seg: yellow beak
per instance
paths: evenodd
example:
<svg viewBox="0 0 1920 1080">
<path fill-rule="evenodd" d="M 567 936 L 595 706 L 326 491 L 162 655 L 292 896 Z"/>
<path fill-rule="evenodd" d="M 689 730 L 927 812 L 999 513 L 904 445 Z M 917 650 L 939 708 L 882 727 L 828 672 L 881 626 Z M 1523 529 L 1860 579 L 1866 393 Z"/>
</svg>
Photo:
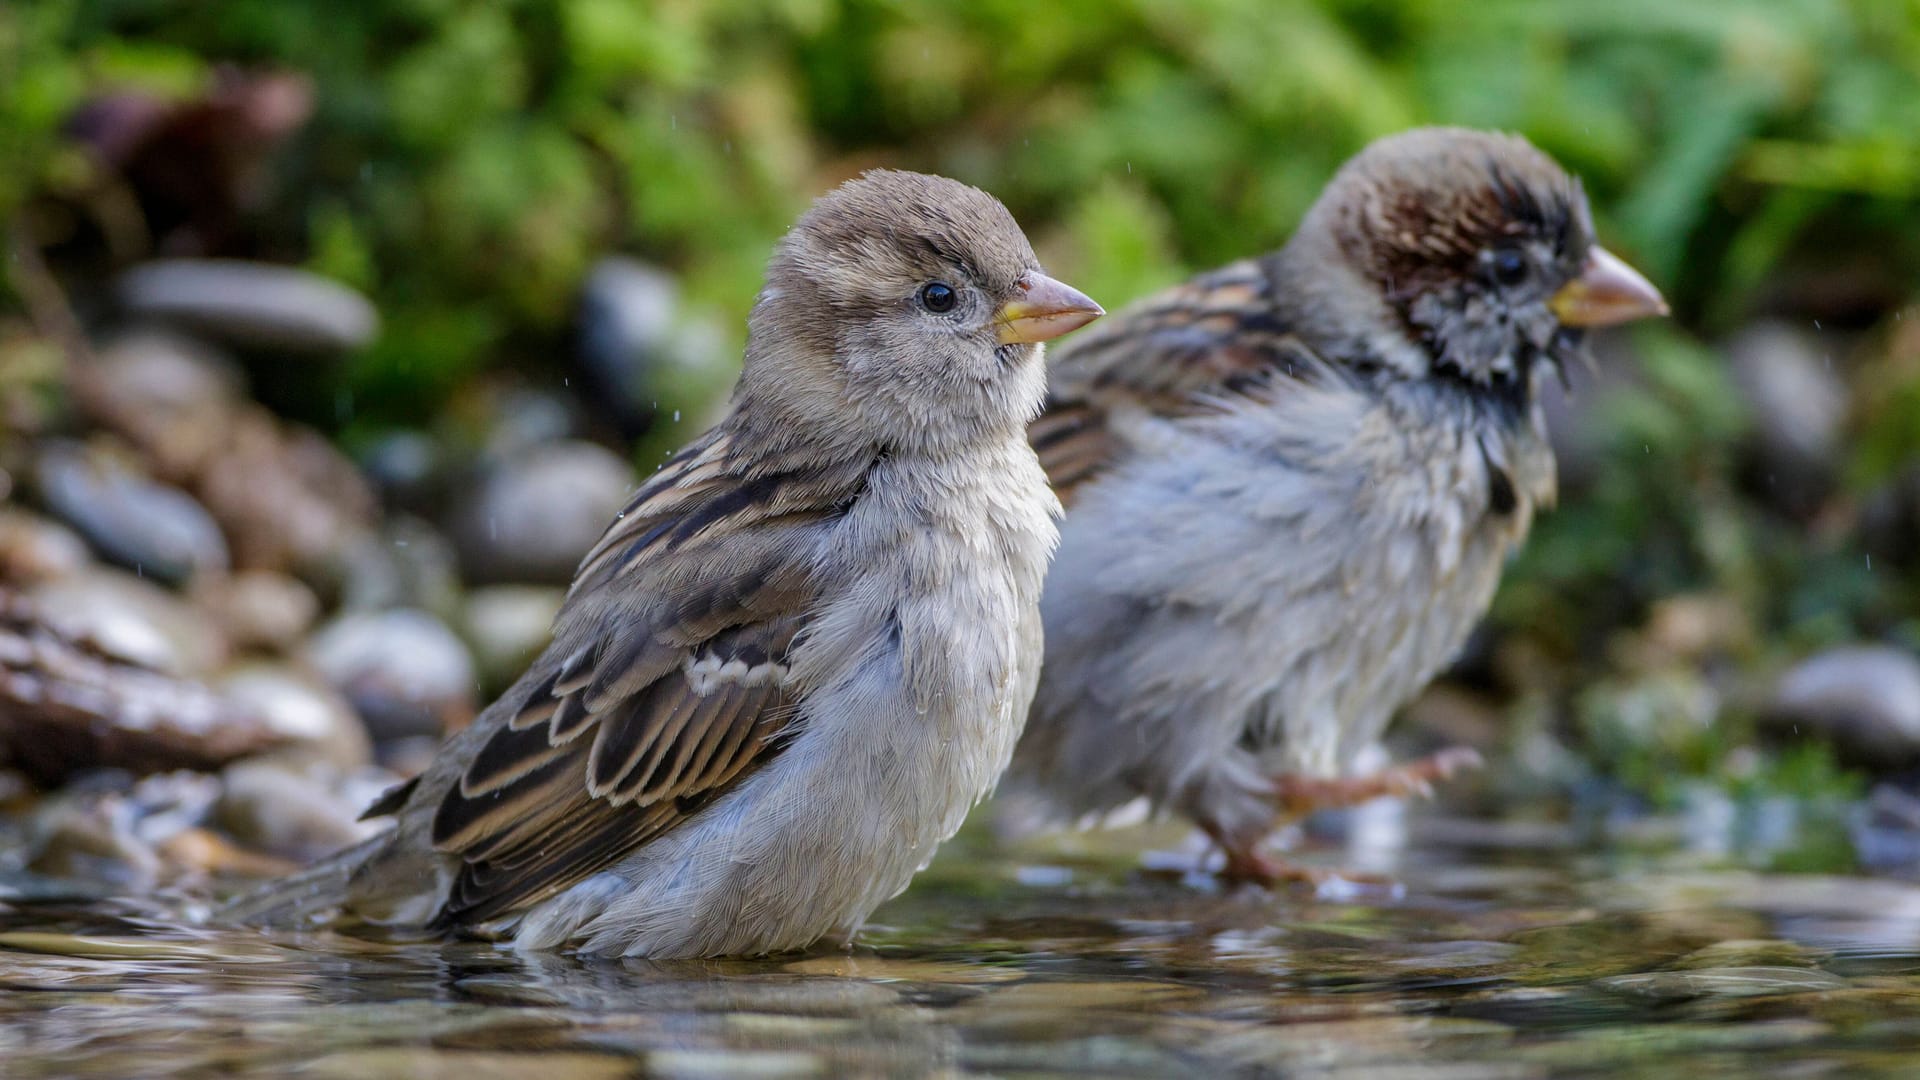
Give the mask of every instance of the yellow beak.
<svg viewBox="0 0 1920 1080">
<path fill-rule="evenodd" d="M 1591 251 L 1580 275 L 1560 288 L 1549 300 L 1549 307 L 1563 325 L 1578 327 L 1605 327 L 1643 318 L 1670 314 L 1668 305 L 1653 284 L 1626 263 L 1603 248 L 1595 246 Z"/>
<path fill-rule="evenodd" d="M 1003 305 L 994 313 L 998 339 L 1001 344 L 1037 343 L 1051 340 L 1083 326 L 1104 314 L 1104 309 L 1085 294 L 1057 280 L 1036 272 L 1027 275 L 1019 283 L 1020 294 Z"/>
</svg>

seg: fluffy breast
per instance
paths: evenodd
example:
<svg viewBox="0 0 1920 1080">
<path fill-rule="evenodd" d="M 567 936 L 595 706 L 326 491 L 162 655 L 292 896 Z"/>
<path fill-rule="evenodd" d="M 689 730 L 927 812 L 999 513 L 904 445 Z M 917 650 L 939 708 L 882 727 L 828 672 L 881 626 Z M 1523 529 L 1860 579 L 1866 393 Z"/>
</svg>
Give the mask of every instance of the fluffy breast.
<svg viewBox="0 0 1920 1080">
<path fill-rule="evenodd" d="M 1165 799 L 1232 754 L 1251 749 L 1265 771 L 1341 772 L 1382 731 L 1392 714 L 1452 658 L 1487 607 L 1507 556 L 1527 531 L 1535 508 L 1552 498 L 1552 461 L 1535 416 L 1517 425 L 1489 425 L 1469 408 L 1436 408 L 1342 385 L 1292 388 L 1284 398 L 1244 401 L 1210 415 L 1173 421 L 1137 416 L 1123 430 L 1135 452 L 1085 492 L 1070 514 L 1044 600 L 1048 659 L 1021 763 L 1076 780 L 1078 810 L 1101 809 L 1129 788 Z"/>
</svg>

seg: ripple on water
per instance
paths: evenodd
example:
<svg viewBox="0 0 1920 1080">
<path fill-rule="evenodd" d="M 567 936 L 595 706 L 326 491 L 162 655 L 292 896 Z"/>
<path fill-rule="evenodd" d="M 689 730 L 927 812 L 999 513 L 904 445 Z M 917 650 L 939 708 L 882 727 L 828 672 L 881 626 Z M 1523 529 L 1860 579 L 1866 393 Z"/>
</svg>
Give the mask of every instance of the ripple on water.
<svg viewBox="0 0 1920 1080">
<path fill-rule="evenodd" d="M 1920 1049 L 1920 889 L 1890 881 L 1694 869 L 1676 862 L 1600 859 L 1521 829 L 1504 848 L 1498 830 L 1443 824 L 1402 865 L 1407 897 L 1348 904 L 1217 888 L 1082 846 L 1035 853 L 1032 861 L 1066 873 L 1021 874 L 1028 851 L 957 846 L 909 893 L 883 910 L 858 949 L 751 961 L 675 963 L 519 955 L 490 943 L 385 942 L 318 932 L 272 936 L 193 928 L 54 888 L 0 909 L 0 1044 L 9 1077 L 148 1075 L 497 1077 L 736 1076 L 973 1074 L 1479 1076 L 1883 1069 Z"/>
</svg>

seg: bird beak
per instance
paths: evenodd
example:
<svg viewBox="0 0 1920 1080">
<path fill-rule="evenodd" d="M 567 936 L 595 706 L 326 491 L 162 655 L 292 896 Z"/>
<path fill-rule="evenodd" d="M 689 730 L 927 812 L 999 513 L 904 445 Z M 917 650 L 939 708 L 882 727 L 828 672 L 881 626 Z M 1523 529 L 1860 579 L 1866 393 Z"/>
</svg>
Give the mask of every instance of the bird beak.
<svg viewBox="0 0 1920 1080">
<path fill-rule="evenodd" d="M 1625 262 L 1603 248 L 1595 246 L 1591 251 L 1580 275 L 1560 288 L 1549 300 L 1549 307 L 1563 325 L 1578 327 L 1606 327 L 1644 318 L 1669 315 L 1669 307 L 1655 286 Z"/>
<path fill-rule="evenodd" d="M 1087 324 L 1105 313 L 1104 309 L 1089 297 L 1064 283 L 1037 272 L 1024 276 L 1018 284 L 1021 293 L 1000 307 L 994 314 L 998 339 L 1002 345 L 1049 341 Z"/>
</svg>

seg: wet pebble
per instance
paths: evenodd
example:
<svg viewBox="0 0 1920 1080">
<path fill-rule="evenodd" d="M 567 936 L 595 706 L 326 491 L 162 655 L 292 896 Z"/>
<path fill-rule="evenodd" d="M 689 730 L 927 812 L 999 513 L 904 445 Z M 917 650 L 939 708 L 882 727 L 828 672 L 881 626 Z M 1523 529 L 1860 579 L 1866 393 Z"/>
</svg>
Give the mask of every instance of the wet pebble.
<svg viewBox="0 0 1920 1080">
<path fill-rule="evenodd" d="M 287 1074 L 317 1080 L 366 1080 L 370 1078 L 430 1078 L 434 1080 L 520 1080 L 532 1073 L 546 1080 L 614 1080 L 635 1075 L 635 1062 L 618 1055 L 584 1052 L 542 1052 L 537 1058 L 489 1051 L 444 1050 L 430 1047 L 394 1046 L 332 1051 L 302 1063 Z M 646 1075 L 673 1075 L 650 1071 Z"/>
<path fill-rule="evenodd" d="M 795 1050 L 674 1049 L 653 1051 L 646 1056 L 646 1075 L 679 1078 L 766 1078 L 821 1077 L 833 1074 L 829 1062 L 818 1054 Z"/>
<path fill-rule="evenodd" d="M 35 810 L 29 829 L 29 870 L 62 877 L 116 882 L 137 891 L 199 868 L 170 863 L 162 851 L 167 843 L 205 821 L 220 792 L 215 778 L 195 772 L 178 771 L 149 776 L 123 789 L 107 783 L 79 784 L 49 799 Z"/>
<path fill-rule="evenodd" d="M 234 564 L 247 568 L 270 569 L 313 575 L 335 562 L 352 543 L 372 529 L 377 508 L 372 492 L 353 464 L 316 431 L 280 421 L 264 409 L 249 405 L 236 416 L 229 437 L 196 477 L 195 491 L 230 539 Z"/>
<path fill-rule="evenodd" d="M 248 261 L 208 259 L 165 259 L 142 264 L 123 274 L 117 285 L 118 301 L 131 314 L 180 325 L 233 345 L 305 352 L 347 351 L 368 345 L 378 333 L 379 318 L 372 304 L 348 286 L 297 268 Z"/>
<path fill-rule="evenodd" d="M 1744 328 L 1725 348 L 1735 384 L 1753 413 L 1762 484 L 1778 504 L 1796 512 L 1811 512 L 1831 485 L 1837 469 L 1849 407 L 1848 388 L 1831 363 L 1831 348 L 1817 333 L 1786 323 L 1767 321 Z"/>
<path fill-rule="evenodd" d="M 548 643 L 553 620 L 566 594 L 561 587 L 504 585 L 478 588 L 467 595 L 460 622 L 461 633 L 472 648 L 483 681 L 491 688 L 503 688 L 519 675 Z"/>
<path fill-rule="evenodd" d="M 138 937 L 116 937 L 35 931 L 0 932 L 0 948 L 40 954 L 115 961 L 187 961 L 221 963 L 250 963 L 275 962 L 284 959 L 286 954 L 277 949 L 262 945 L 250 947 L 238 941 L 207 943 Z"/>
<path fill-rule="evenodd" d="M 309 770 L 300 772 L 273 761 L 245 761 L 229 766 L 223 771 L 221 796 L 215 810 L 217 824 L 227 833 L 252 848 L 303 860 L 318 858 L 381 831 L 382 824 L 356 820 L 365 806 L 337 778 L 331 783 Z"/>
<path fill-rule="evenodd" d="M 349 610 L 365 611 L 392 608 L 418 608 L 452 620 L 459 610 L 461 583 L 453 545 L 429 524 L 408 514 L 392 514 L 378 531 L 361 536 L 344 552 L 340 565 L 340 605 Z"/>
<path fill-rule="evenodd" d="M 366 765 L 372 757 L 369 736 L 357 713 L 333 688 L 286 664 L 254 663 L 233 668 L 222 674 L 215 686 L 224 699 L 277 735 L 280 744 L 272 755 L 276 761 L 305 768 L 317 763 L 336 769 L 352 769 Z"/>
<path fill-rule="evenodd" d="M 40 496 L 46 507 L 80 532 L 103 557 L 165 582 L 181 582 L 200 572 L 225 570 L 230 563 L 226 539 L 210 514 L 188 493 L 149 478 L 123 456 L 99 446 L 88 447 L 57 440 L 44 446 L 36 464 L 35 479 Z"/>
<path fill-rule="evenodd" d="M 110 658 L 178 676 L 203 676 L 215 670 L 226 660 L 229 648 L 220 631 L 174 594 L 130 573 L 98 566 L 81 573 L 42 583 L 24 591 L 46 623 L 63 635 Z"/>
<path fill-rule="evenodd" d="M 316 670 L 354 705 L 376 742 L 412 735 L 435 735 L 462 727 L 474 713 L 476 676 L 473 661 L 464 644 L 445 624 L 429 613 L 415 609 L 346 613 L 323 626 L 309 641 L 306 654 Z"/>
<path fill-rule="evenodd" d="M 1828 951 L 1815 949 L 1794 941 L 1775 939 L 1733 939 L 1708 945 L 1678 960 L 1676 966 L 1683 969 L 1702 969 L 1770 967 L 1816 968 L 1831 955 Z"/>
<path fill-rule="evenodd" d="M 35 600 L 0 590 L 0 755 L 44 784 L 55 785 L 78 771 L 108 766 L 148 773 L 176 767 L 210 768 L 286 741 L 257 716 L 198 681 L 117 657 L 92 639 L 71 633 L 47 617 Z M 132 620 L 99 632 L 110 644 L 127 652 L 158 654 L 167 644 L 151 629 Z M 112 613 L 82 609 L 62 612 L 69 620 Z"/>
<path fill-rule="evenodd" d="M 1849 758 L 1870 767 L 1895 768 L 1920 759 L 1920 659 L 1903 649 L 1875 644 L 1840 647 L 1814 656 L 1791 668 L 1779 681 L 1765 715 L 1768 726 L 1783 737 L 1828 739 Z"/>
<path fill-rule="evenodd" d="M 604 448 L 588 442 L 568 441 L 539 446 L 513 458 L 495 463 L 454 515 L 449 531 L 456 539 L 462 566 L 471 581 L 567 584 L 583 556 L 623 508 L 633 489 L 633 473 L 627 462 Z"/>
<path fill-rule="evenodd" d="M 672 340 L 680 302 L 677 283 L 669 273 L 622 255 L 601 258 L 589 273 L 581 295 L 577 320 L 578 356 L 594 394 L 594 401 L 607 411 L 629 439 L 645 431 L 654 411 L 648 388 L 653 369 Z"/>
<path fill-rule="evenodd" d="M 439 441 L 424 432 L 413 430 L 397 430 L 381 436 L 369 445 L 359 458 L 361 468 L 387 505 L 415 513 L 429 513 L 437 507 L 452 466 L 451 456 Z"/>
<path fill-rule="evenodd" d="M 91 556 L 85 543 L 75 532 L 56 522 L 14 507 L 0 507 L 0 580 L 18 585 L 44 581 L 76 574 L 90 563 Z"/>
<path fill-rule="evenodd" d="M 489 415 L 481 449 L 489 459 L 507 460 L 546 445 L 577 437 L 585 427 L 577 400 L 565 394 L 518 385 L 492 387 L 482 406 Z"/>
<path fill-rule="evenodd" d="M 313 590 L 298 580 L 275 571 L 253 570 L 226 576 L 209 575 L 195 581 L 189 593 L 192 603 L 218 625 L 234 649 L 284 653 L 294 648 L 319 615 L 319 601 Z"/>
<path fill-rule="evenodd" d="M 135 445 L 161 475 L 176 480 L 196 473 L 223 444 L 244 393 L 244 381 L 233 363 L 196 339 L 163 328 L 143 327 L 120 334 L 99 348 L 96 363 L 75 373 L 77 396 L 88 417 Z"/>
</svg>

